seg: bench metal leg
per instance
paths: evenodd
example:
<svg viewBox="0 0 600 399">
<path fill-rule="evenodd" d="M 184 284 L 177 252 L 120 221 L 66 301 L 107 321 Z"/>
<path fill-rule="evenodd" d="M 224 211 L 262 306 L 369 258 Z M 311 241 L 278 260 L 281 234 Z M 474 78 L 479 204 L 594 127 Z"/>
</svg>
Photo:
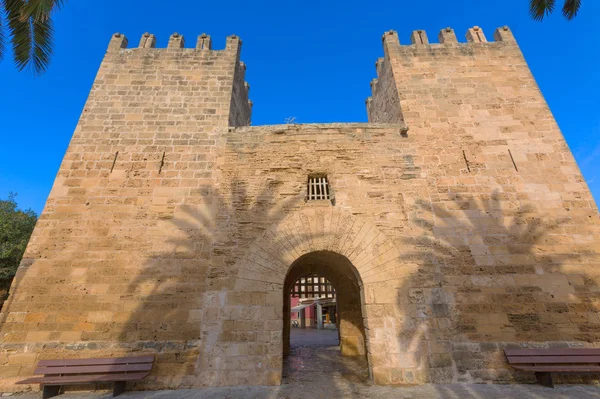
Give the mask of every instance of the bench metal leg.
<svg viewBox="0 0 600 399">
<path fill-rule="evenodd" d="M 61 386 L 50 386 L 44 385 L 42 389 L 42 399 L 48 399 L 53 397 L 59 395 Z"/>
<path fill-rule="evenodd" d="M 535 375 L 537 380 L 539 384 L 552 388 L 554 388 L 552 377 L 552 374 L 549 372 L 535 372 Z"/>
<path fill-rule="evenodd" d="M 115 397 L 119 395 L 124 392 L 125 392 L 126 382 L 124 381 L 118 381 L 113 383 L 113 397 Z"/>
</svg>

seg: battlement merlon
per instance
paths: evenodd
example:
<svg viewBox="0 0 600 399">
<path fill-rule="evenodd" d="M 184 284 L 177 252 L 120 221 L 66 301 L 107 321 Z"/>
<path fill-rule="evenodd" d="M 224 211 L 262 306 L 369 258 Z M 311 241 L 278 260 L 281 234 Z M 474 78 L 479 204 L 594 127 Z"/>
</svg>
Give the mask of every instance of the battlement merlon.
<svg viewBox="0 0 600 399">
<path fill-rule="evenodd" d="M 235 52 L 237 54 L 236 58 L 238 62 L 241 52 L 242 41 L 239 37 L 235 35 L 232 35 L 227 37 L 225 51 L 231 52 Z"/>
<path fill-rule="evenodd" d="M 447 47 L 470 46 L 494 46 L 512 44 L 516 44 L 516 40 L 510 30 L 506 25 L 495 30 L 493 42 L 488 41 L 482 29 L 478 25 L 468 29 L 465 35 L 467 42 L 459 42 L 453 29 L 449 27 L 443 29 L 439 32 L 438 37 L 439 43 L 430 43 L 427 35 L 424 30 L 417 30 L 413 31 L 410 37 L 411 43 L 406 45 L 401 44 L 397 32 L 392 30 L 385 33 L 382 38 L 385 56 L 385 58 L 389 58 L 389 54 L 395 49 L 404 48 L 430 48 L 434 49 L 442 46 Z"/>
<path fill-rule="evenodd" d="M 185 43 L 184 36 L 174 32 L 170 37 L 168 42 L 167 49 L 184 49 L 188 51 L 217 51 L 234 52 L 238 61 L 241 51 L 242 40 L 236 35 L 227 36 L 226 43 L 224 50 L 213 50 L 211 37 L 205 33 L 198 36 L 195 48 L 186 48 Z M 133 50 L 133 48 L 128 48 L 128 40 L 125 35 L 116 32 L 111 39 L 107 50 L 108 52 L 119 51 L 125 49 Z M 151 49 L 164 50 L 161 48 L 156 49 L 156 36 L 150 33 L 144 33 L 141 37 L 137 48 L 142 49 Z"/>
<path fill-rule="evenodd" d="M 395 30 L 391 30 L 386 32 L 382 35 L 382 39 L 384 50 L 385 55 L 384 59 L 389 59 L 389 56 L 393 49 L 400 47 L 400 43 L 398 34 Z"/>
<path fill-rule="evenodd" d="M 173 48 L 177 49 L 184 48 L 185 42 L 184 37 L 178 33 L 174 33 L 170 36 L 169 40 L 167 49 L 168 48 Z"/>
<path fill-rule="evenodd" d="M 212 48 L 212 44 L 211 37 L 205 33 L 203 33 L 197 37 L 196 49 L 199 50 L 211 50 Z"/>
<path fill-rule="evenodd" d="M 413 45 L 420 46 L 425 46 L 429 44 L 429 43 L 426 32 L 422 30 L 416 30 L 412 32 L 411 37 L 411 42 Z"/>
<path fill-rule="evenodd" d="M 511 42 L 516 44 L 516 41 L 511 31 L 508 26 L 504 26 L 500 28 L 497 28 L 495 32 L 494 33 L 494 40 L 496 41 L 507 42 Z"/>
<path fill-rule="evenodd" d="M 458 44 L 458 41 L 455 33 L 453 29 L 449 27 L 446 28 L 441 30 L 438 35 L 438 39 L 439 43 L 449 45 L 453 45 Z"/>
<path fill-rule="evenodd" d="M 117 51 L 124 48 L 127 48 L 128 43 L 128 39 L 123 34 L 119 33 L 114 33 L 109 43 L 109 45 L 107 51 Z"/>
<path fill-rule="evenodd" d="M 156 39 L 154 35 L 146 32 L 142 36 L 139 43 L 139 48 L 155 48 L 156 43 Z"/>
</svg>

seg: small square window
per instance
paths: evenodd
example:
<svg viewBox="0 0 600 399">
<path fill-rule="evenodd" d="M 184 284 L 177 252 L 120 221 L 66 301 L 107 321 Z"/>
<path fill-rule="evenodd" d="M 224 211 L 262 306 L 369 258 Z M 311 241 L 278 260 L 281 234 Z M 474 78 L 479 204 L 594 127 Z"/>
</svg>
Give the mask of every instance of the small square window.
<svg viewBox="0 0 600 399">
<path fill-rule="evenodd" d="M 316 176 L 314 177 L 309 177 L 307 191 L 308 195 L 307 196 L 308 200 L 331 200 L 330 189 L 327 178 L 326 176 Z"/>
</svg>

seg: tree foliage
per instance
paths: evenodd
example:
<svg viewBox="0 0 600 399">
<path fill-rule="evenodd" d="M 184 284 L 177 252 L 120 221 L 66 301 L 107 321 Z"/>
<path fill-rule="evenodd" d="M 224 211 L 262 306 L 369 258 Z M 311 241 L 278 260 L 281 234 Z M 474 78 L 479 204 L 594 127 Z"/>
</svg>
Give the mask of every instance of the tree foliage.
<svg viewBox="0 0 600 399">
<path fill-rule="evenodd" d="M 4 56 L 8 41 L 10 40 L 16 66 L 18 70 L 30 69 L 36 75 L 43 73 L 49 65 L 52 52 L 53 34 L 53 25 L 51 15 L 52 11 L 59 8 L 65 0 L 0 0 L 0 61 Z"/>
<path fill-rule="evenodd" d="M 15 200 L 16 194 L 10 193 L 7 200 L 0 199 L 0 279 L 5 281 L 12 279 L 21 260 L 24 252 L 37 220 L 37 216 L 35 212 L 30 209 L 26 210 L 18 209 L 17 204 Z"/>
<path fill-rule="evenodd" d="M 544 17 L 550 14 L 554 11 L 555 7 L 555 0 L 530 0 L 530 14 L 533 20 L 542 21 Z M 563 4 L 562 11 L 563 16 L 568 20 L 572 20 L 577 14 L 581 6 L 581 0 L 565 0 Z"/>
</svg>

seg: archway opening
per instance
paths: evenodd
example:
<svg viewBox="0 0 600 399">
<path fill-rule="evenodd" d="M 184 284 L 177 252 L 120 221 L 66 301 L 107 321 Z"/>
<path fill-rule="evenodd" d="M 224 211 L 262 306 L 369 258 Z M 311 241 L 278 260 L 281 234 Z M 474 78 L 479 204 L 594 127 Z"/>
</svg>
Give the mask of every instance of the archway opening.
<svg viewBox="0 0 600 399">
<path fill-rule="evenodd" d="M 317 346 L 339 346 L 340 342 L 339 335 L 339 319 L 337 309 L 337 297 L 334 287 L 327 278 L 318 274 L 313 273 L 300 277 L 292 286 L 290 293 L 290 320 L 291 324 L 290 333 L 290 346 L 310 345 Z"/>
<path fill-rule="evenodd" d="M 370 382 L 367 360 L 367 347 L 362 308 L 363 301 L 362 284 L 357 270 L 346 257 L 331 251 L 315 251 L 302 256 L 292 263 L 285 278 L 283 294 L 283 326 L 284 382 L 300 379 L 330 378 L 335 375 L 361 382 Z"/>
</svg>

